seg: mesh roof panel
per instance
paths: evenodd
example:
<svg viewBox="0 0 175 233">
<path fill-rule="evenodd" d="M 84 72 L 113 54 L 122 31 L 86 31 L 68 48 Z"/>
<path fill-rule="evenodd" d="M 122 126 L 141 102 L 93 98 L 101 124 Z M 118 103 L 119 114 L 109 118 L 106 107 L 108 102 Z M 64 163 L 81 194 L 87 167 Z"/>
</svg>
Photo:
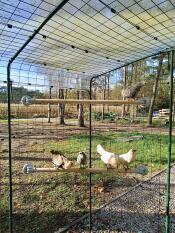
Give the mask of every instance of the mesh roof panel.
<svg viewBox="0 0 175 233">
<path fill-rule="evenodd" d="M 146 57 L 171 47 L 175 46 L 175 1 L 153 0 L 120 0 L 116 1 L 106 0 L 70 0 L 43 28 L 40 32 L 28 45 L 18 57 L 18 61 L 40 64 L 45 64 L 59 68 L 72 70 L 78 72 L 84 72 L 91 75 L 103 73 L 139 59 Z M 44 1 L 38 0 L 9 0 L 11 1 L 0 0 L 0 15 L 1 19 L 0 28 L 1 33 L 0 40 L 0 56 L 7 59 L 11 58 L 28 38 L 61 1 L 51 0 Z"/>
</svg>

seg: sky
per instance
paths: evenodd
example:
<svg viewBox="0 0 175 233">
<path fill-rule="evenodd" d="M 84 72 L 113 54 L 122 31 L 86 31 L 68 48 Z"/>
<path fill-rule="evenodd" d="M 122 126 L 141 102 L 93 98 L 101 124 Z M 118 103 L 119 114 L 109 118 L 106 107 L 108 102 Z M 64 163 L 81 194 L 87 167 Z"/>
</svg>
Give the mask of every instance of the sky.
<svg viewBox="0 0 175 233">
<path fill-rule="evenodd" d="M 30 90 L 38 90 L 42 92 L 48 91 L 51 85 L 55 87 L 56 88 L 70 88 L 75 89 L 73 88 L 81 89 L 79 88 L 85 89 L 89 88 L 89 84 L 90 76 L 83 74 L 72 72 L 66 70 L 60 69 L 56 69 L 52 67 L 42 66 L 26 63 L 22 63 L 14 62 L 11 68 L 11 79 L 13 82 L 13 86 L 24 86 L 24 87 L 29 89 Z M 0 60 L 0 85 L 2 86 L 7 85 L 3 82 L 7 80 L 7 61 Z"/>
</svg>

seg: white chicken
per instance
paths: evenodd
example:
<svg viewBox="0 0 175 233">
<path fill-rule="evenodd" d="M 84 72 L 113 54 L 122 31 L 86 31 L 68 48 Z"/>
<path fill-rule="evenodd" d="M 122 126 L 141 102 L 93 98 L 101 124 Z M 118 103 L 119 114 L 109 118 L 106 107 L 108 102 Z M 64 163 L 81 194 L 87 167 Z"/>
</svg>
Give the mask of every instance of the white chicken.
<svg viewBox="0 0 175 233">
<path fill-rule="evenodd" d="M 135 161 L 136 153 L 135 154 L 136 150 L 134 149 L 130 149 L 127 153 L 119 155 L 119 164 L 123 166 L 123 168 L 128 169 L 128 165 Z"/>
<path fill-rule="evenodd" d="M 107 166 L 107 168 L 118 168 L 119 164 L 119 156 L 107 151 L 99 144 L 98 146 L 97 144 L 97 152 L 101 155 L 101 159 Z"/>
<path fill-rule="evenodd" d="M 97 146 L 97 152 L 101 155 L 101 159 L 107 166 L 107 168 L 118 168 L 122 166 L 124 169 L 128 169 L 128 165 L 135 161 L 136 154 L 136 150 L 132 149 L 130 149 L 127 153 L 119 155 L 106 151 L 100 144 L 98 145 Z"/>
</svg>

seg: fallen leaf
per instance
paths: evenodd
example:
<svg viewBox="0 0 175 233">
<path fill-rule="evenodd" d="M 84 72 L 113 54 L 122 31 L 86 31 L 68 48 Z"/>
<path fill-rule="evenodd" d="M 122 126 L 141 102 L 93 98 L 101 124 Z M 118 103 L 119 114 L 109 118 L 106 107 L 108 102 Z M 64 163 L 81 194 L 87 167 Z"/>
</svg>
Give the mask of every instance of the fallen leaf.
<svg viewBox="0 0 175 233">
<path fill-rule="evenodd" d="M 104 192 L 104 187 L 98 187 L 98 192 L 100 193 Z"/>
<path fill-rule="evenodd" d="M 43 207 L 39 207 L 38 212 L 40 214 L 42 214 L 44 211 Z"/>
</svg>

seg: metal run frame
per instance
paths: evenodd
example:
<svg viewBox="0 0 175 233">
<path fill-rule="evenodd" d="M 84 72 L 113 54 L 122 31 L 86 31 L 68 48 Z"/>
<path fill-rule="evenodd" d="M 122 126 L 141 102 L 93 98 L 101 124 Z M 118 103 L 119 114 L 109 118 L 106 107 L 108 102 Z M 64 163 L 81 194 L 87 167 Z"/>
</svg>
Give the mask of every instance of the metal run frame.
<svg viewBox="0 0 175 233">
<path fill-rule="evenodd" d="M 167 172 L 167 177 L 166 196 L 166 220 L 165 225 L 166 229 L 166 233 L 169 233 L 170 231 L 170 191 L 171 187 L 170 183 L 171 173 L 171 168 L 172 148 L 172 139 L 173 119 L 173 93 L 174 95 L 173 88 L 173 82 L 174 77 L 173 72 L 174 68 L 173 61 L 174 63 L 175 50 L 169 50 L 168 53 L 168 58 L 170 66 L 170 71 L 169 69 L 170 77 L 170 84 L 169 89 L 170 87 L 169 96 L 169 107 L 170 111 L 169 116 L 169 133 L 168 138 L 169 136 L 168 153 Z M 90 145 L 90 157 L 91 159 L 92 151 L 92 142 L 91 138 L 92 134 L 92 122 L 91 107 L 91 103 L 89 109 L 90 113 L 89 118 L 90 120 L 89 125 Z M 92 89 L 93 81 L 101 76 L 108 74 L 114 70 L 104 73 L 95 77 L 92 77 L 90 81 L 90 98 L 92 101 Z M 90 210 L 92 210 L 91 193 L 91 172 L 90 174 L 90 201 L 89 199 L 90 205 Z M 116 69 L 115 70 L 117 70 L 132 64 L 141 60 L 140 58 L 139 60 L 125 65 L 126 66 L 122 66 Z M 92 211 L 90 211 L 90 231 L 91 233 L 92 217 Z M 151 56 L 143 58 L 144 59 L 148 58 Z M 161 54 L 160 52 L 159 55 Z"/>
<path fill-rule="evenodd" d="M 58 11 L 62 9 L 62 7 L 70 0 L 63 0 L 48 16 L 38 28 L 34 32 L 23 45 L 9 61 L 7 67 L 7 82 L 8 104 L 8 148 L 9 162 L 8 167 L 9 165 L 9 233 L 13 233 L 13 191 L 12 184 L 13 186 L 12 179 L 12 158 L 11 135 L 11 85 L 10 74 L 11 66 L 14 61 L 18 56 L 24 49 L 40 31 L 43 27 Z M 103 73 L 98 75 L 91 78 L 90 83 L 90 100 L 92 100 L 92 86 L 93 80 L 101 76 L 129 65 L 139 61 L 150 57 L 158 55 L 164 52 L 170 52 L 170 75 L 171 79 L 170 84 L 170 104 L 169 127 L 169 151 L 168 155 L 167 178 L 167 188 L 166 201 L 167 199 L 166 206 L 166 233 L 170 232 L 169 231 L 170 217 L 169 209 L 170 199 L 170 187 L 171 165 L 172 143 L 172 116 L 173 94 L 173 58 L 174 52 L 172 48 L 166 50 L 143 58 L 127 64 L 121 66 L 108 72 Z M 91 169 L 92 142 L 92 124 L 91 103 L 89 106 L 89 118 L 90 116 L 89 125 L 89 135 L 90 139 L 89 144 L 90 142 L 89 153 L 90 153 L 89 160 L 90 158 L 89 167 Z M 91 233 L 92 223 L 92 206 L 91 199 L 92 195 L 91 190 L 91 181 L 92 183 L 91 171 L 89 174 L 90 194 L 89 199 L 90 197 L 89 220 L 89 230 Z"/>
<path fill-rule="evenodd" d="M 173 77 L 173 71 L 174 53 L 175 55 L 174 51 L 172 51 L 169 53 L 170 65 L 170 88 L 169 101 L 170 99 L 169 106 L 169 111 L 170 109 L 169 118 L 169 139 L 168 152 L 168 156 L 167 173 L 167 182 L 166 199 L 166 233 L 169 233 L 170 229 L 169 230 L 170 220 L 170 187 L 171 169 L 171 165 L 172 147 L 172 132 L 173 124 L 172 126 L 173 114 Z"/>
<path fill-rule="evenodd" d="M 17 57 L 23 50 L 32 40 L 39 32 L 43 27 L 58 11 L 62 9 L 62 7 L 70 0 L 63 0 L 48 16 L 38 28 L 38 29 L 34 31 L 34 32 L 29 38 L 23 45 L 9 61 L 8 63 L 7 70 L 7 83 L 8 101 L 8 139 L 9 157 L 9 233 L 12 233 L 13 231 L 13 203 L 12 176 L 12 162 L 11 143 L 11 105 L 10 107 L 11 101 L 11 87 L 10 72 L 11 66 L 14 61 Z"/>
</svg>

